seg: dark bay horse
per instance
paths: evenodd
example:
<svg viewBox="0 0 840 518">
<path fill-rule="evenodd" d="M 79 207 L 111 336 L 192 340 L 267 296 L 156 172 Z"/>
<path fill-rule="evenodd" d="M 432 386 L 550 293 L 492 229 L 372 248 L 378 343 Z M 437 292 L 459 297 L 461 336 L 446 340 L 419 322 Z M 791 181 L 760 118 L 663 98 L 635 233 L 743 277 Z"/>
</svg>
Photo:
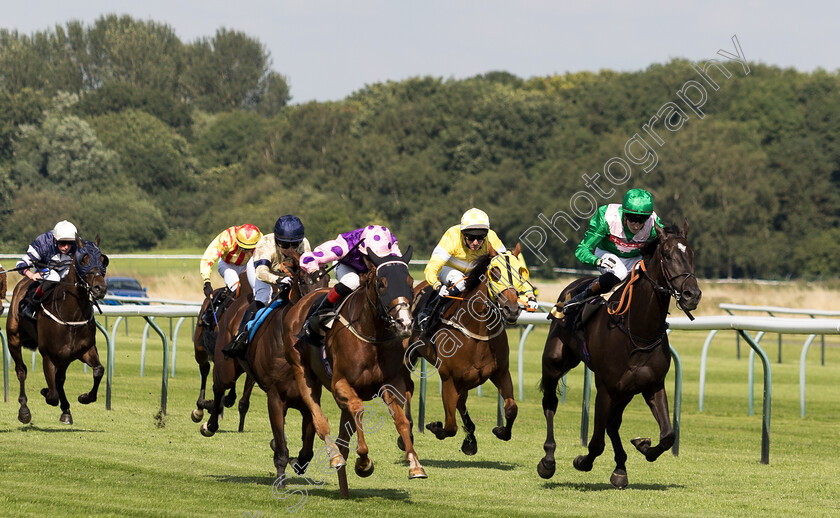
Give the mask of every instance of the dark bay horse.
<svg viewBox="0 0 840 518">
<path fill-rule="evenodd" d="M 43 360 L 43 365 L 47 386 L 40 392 L 51 406 L 59 405 L 62 412 L 60 422 L 67 424 L 73 423 L 64 387 L 67 368 L 72 361 L 81 360 L 93 369 L 93 386 L 91 390 L 78 396 L 78 401 L 84 405 L 96 401 L 98 388 L 105 370 L 100 362 L 95 344 L 94 299 L 103 299 L 107 290 L 105 276 L 108 259 L 99 249 L 100 238 L 98 234 L 93 242 L 82 240 L 76 236 L 76 252 L 67 274 L 53 289 L 46 293 L 37 309 L 35 322 L 24 318 L 19 311 L 20 302 L 33 281 L 25 277 L 15 286 L 7 322 L 8 344 L 20 385 L 20 408 L 18 418 L 20 422 L 26 424 L 32 420 L 25 392 L 26 366 L 22 359 L 21 347 L 40 350 Z"/>
<path fill-rule="evenodd" d="M 247 361 L 233 360 L 239 368 L 245 370 L 267 394 L 269 417 L 273 434 L 271 445 L 274 452 L 274 462 L 280 482 L 275 485 L 285 487 L 285 469 L 289 461 L 289 455 L 285 433 L 285 416 L 288 408 L 294 408 L 300 411 L 303 417 L 302 436 L 302 447 L 294 466 L 299 475 L 304 471 L 298 467 L 305 466 L 313 457 L 314 428 L 310 411 L 303 401 L 290 367 L 286 361 L 284 349 L 286 345 L 282 335 L 282 324 L 285 313 L 306 294 L 315 289 L 329 286 L 329 276 L 321 273 L 308 274 L 296 264 L 287 271 L 293 279 L 286 304 L 268 313 L 255 332 L 248 349 Z M 208 437 L 213 435 L 218 428 L 218 416 L 222 405 L 215 404 L 207 423 L 201 426 L 201 433 Z M 239 320 L 224 318 L 222 326 L 227 329 L 226 335 L 232 335 L 238 331 Z M 221 350 L 224 344 L 216 343 L 216 349 Z M 217 402 L 223 390 L 213 399 Z M 320 386 L 316 397 L 320 398 Z M 295 253 L 294 260 L 300 260 Z M 217 384 L 214 378 L 214 391 Z"/>
<path fill-rule="evenodd" d="M 373 432 L 371 411 L 375 409 L 372 405 L 364 405 L 362 401 L 381 400 L 394 423 L 405 446 L 410 478 L 427 478 L 414 449 L 410 435 L 410 425 L 403 411 L 404 395 L 412 382 L 408 371 L 402 364 L 405 347 L 413 325 L 410 307 L 413 296 L 413 280 L 407 271 L 411 253 L 410 246 L 405 255 L 374 256 L 369 250 L 365 259 L 369 270 L 362 279 L 360 288 L 347 296 L 338 311 L 338 315 L 324 336 L 325 352 L 333 373 L 331 379 L 320 359 L 320 348 L 311 344 L 305 339 L 298 339 L 311 308 L 319 303 L 326 290 L 311 293 L 289 309 L 283 321 L 284 341 L 295 346 L 285 348 L 287 361 L 291 365 L 302 396 L 312 414 L 317 435 L 326 443 L 329 462 L 321 471 L 338 470 L 340 491 L 343 496 L 349 496 L 346 474 L 346 463 L 351 437 L 356 434 L 358 459 L 355 464 L 356 475 L 363 477 L 371 476 L 374 468 L 365 439 L 365 432 Z M 342 413 L 338 439 L 331 438 L 329 424 L 316 398 L 321 385 L 330 390 Z M 376 431 L 382 420 L 381 414 Z"/>
<path fill-rule="evenodd" d="M 494 435 L 503 440 L 510 440 L 512 427 L 518 413 L 509 368 L 509 348 L 506 326 L 515 325 L 521 310 L 518 301 L 519 260 L 520 248 L 518 244 L 516 249 L 506 257 L 493 252 L 479 259 L 467 278 L 464 293 L 445 309 L 436 325 L 421 335 L 417 330 L 413 335 L 407 357 L 412 365 L 417 353 L 433 365 L 441 377 L 445 422 L 429 422 L 426 427 L 439 439 L 455 436 L 458 428 L 455 416 L 456 408 L 460 414 L 466 435 L 461 447 L 463 454 L 474 455 L 477 451 L 475 427 L 465 407 L 469 391 L 490 379 L 504 399 L 505 425 L 493 428 Z M 432 289 L 425 280 L 415 288 L 416 301 Z"/>
<path fill-rule="evenodd" d="M 623 411 L 636 394 L 642 394 L 660 428 L 659 444 L 652 446 L 650 438 L 635 438 L 631 442 L 651 463 L 674 444 L 675 435 L 670 420 L 664 381 L 671 362 L 666 321 L 671 296 L 676 299 L 677 307 L 687 313 L 698 306 L 701 294 L 694 272 L 694 252 L 686 240 L 688 226 L 685 222 L 681 233 L 678 227 L 657 228 L 658 238 L 642 249 L 643 260 L 623 289 L 613 294 L 606 306 L 600 306 L 585 325 L 584 344 L 553 315 L 543 354 L 541 388 L 543 395 L 542 404 L 547 424 L 547 435 L 544 447 L 547 455 L 538 463 L 538 474 L 544 478 L 551 478 L 555 470 L 553 421 L 558 402 L 557 389 L 560 378 L 583 360 L 594 373 L 596 392 L 593 434 L 588 446 L 588 454 L 575 457 L 573 464 L 579 471 L 590 471 L 596 458 L 603 452 L 605 430 L 611 441 L 616 465 L 610 480 L 613 486 L 620 489 L 628 485 L 625 462 L 627 458 L 619 434 Z M 566 300 L 568 293 L 586 279 L 580 279 L 565 287 L 557 302 Z"/>
<path fill-rule="evenodd" d="M 219 336 L 219 330 L 225 314 L 230 310 L 236 309 L 241 317 L 250 302 L 247 298 L 247 294 L 252 294 L 246 273 L 240 274 L 240 293 L 228 295 L 233 299 L 225 303 L 214 313 L 214 317 L 219 322 L 210 327 L 206 326 L 199 319 L 194 334 L 194 349 L 196 361 L 199 365 L 201 378 L 200 392 L 196 403 L 196 407 L 191 414 L 192 422 L 200 423 L 204 416 L 204 410 L 212 410 L 214 406 L 214 400 L 205 400 L 206 384 L 212 362 L 218 361 L 219 369 L 225 372 L 225 385 L 229 390 L 228 394 L 223 397 L 224 407 L 232 407 L 236 399 L 236 381 L 243 372 L 241 368 L 237 370 L 234 360 L 226 358 L 221 354 L 216 358 L 216 346 Z M 240 418 L 238 432 L 244 432 L 244 420 L 248 410 L 250 397 L 255 381 L 252 377 L 246 375 L 243 391 L 238 407 Z M 226 287 L 215 289 L 212 296 L 204 300 L 199 315 L 203 315 L 211 303 Z M 232 382 L 226 378 L 230 375 L 234 376 Z"/>
</svg>

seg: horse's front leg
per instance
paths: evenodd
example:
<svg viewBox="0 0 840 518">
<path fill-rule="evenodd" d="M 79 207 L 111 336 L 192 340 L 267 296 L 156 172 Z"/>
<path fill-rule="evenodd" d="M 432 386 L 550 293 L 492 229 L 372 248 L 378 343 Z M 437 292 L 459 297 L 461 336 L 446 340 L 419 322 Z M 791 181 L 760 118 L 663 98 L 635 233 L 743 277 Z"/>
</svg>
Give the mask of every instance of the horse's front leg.
<svg viewBox="0 0 840 518">
<path fill-rule="evenodd" d="M 267 394 L 267 399 L 269 418 L 273 436 L 274 454 L 274 464 L 277 472 L 277 476 L 281 481 L 281 487 L 285 487 L 285 470 L 289 460 L 289 455 L 285 432 L 285 416 L 286 408 L 284 402 L 275 388 L 270 388 Z"/>
<path fill-rule="evenodd" d="M 513 388 L 509 368 L 498 369 L 490 379 L 498 389 L 499 393 L 504 401 L 505 426 L 496 426 L 493 430 L 494 435 L 500 439 L 506 441 L 510 440 L 512 427 L 518 413 L 518 407 L 513 396 Z"/>
<path fill-rule="evenodd" d="M 315 429 L 311 413 L 307 409 L 301 410 L 302 424 L 301 436 L 302 444 L 298 456 L 292 466 L 296 474 L 302 475 L 307 471 L 307 467 L 314 455 L 314 445 Z"/>
<path fill-rule="evenodd" d="M 401 404 L 397 397 L 388 390 L 384 390 L 381 394 L 383 400 L 389 408 L 394 420 L 396 428 L 406 447 L 406 459 L 409 464 L 409 478 L 427 478 L 425 471 L 419 460 L 413 445 L 409 421 L 406 417 Z"/>
<path fill-rule="evenodd" d="M 342 423 L 339 438 L 346 436 L 345 441 L 349 440 L 351 434 L 346 432 L 347 423 L 350 422 L 357 435 L 357 441 L 358 445 L 356 449 L 358 456 L 355 466 L 355 473 L 361 477 L 368 477 L 373 473 L 374 465 L 369 456 L 369 450 L 365 438 L 363 421 L 366 409 L 356 392 L 350 385 L 346 378 L 340 378 L 334 382 L 333 393 L 335 399 L 342 411 Z M 349 447 L 340 441 L 343 455 L 347 458 L 346 452 L 349 452 Z"/>
<path fill-rule="evenodd" d="M 59 394 L 56 388 L 56 367 L 52 359 L 48 356 L 42 354 L 43 368 L 47 387 L 41 389 L 41 394 L 49 405 L 54 406 L 58 406 L 60 402 Z"/>
<path fill-rule="evenodd" d="M 213 436 L 218 429 L 218 421 L 222 410 L 223 399 L 224 393 L 227 388 L 225 382 L 225 377 L 223 373 L 224 367 L 221 362 L 214 365 L 213 372 L 213 392 L 214 396 L 210 410 L 210 416 L 207 422 L 203 423 L 200 428 L 200 433 L 207 438 Z"/>
<path fill-rule="evenodd" d="M 197 342 L 195 346 L 195 359 L 199 366 L 201 380 L 199 397 L 196 402 L 196 407 L 191 414 L 191 419 L 196 423 L 200 422 L 203 418 L 205 409 L 209 409 L 211 402 L 205 400 L 206 383 L 210 370 L 210 363 L 208 355 L 204 347 Z M 203 330 L 199 340 L 204 340 Z"/>
<path fill-rule="evenodd" d="M 466 401 L 468 397 L 468 391 L 464 390 L 459 396 L 456 407 L 460 414 L 466 435 L 462 444 L 461 450 L 464 454 L 469 456 L 477 454 L 477 443 L 474 432 L 476 428 L 469 415 L 466 406 Z"/>
<path fill-rule="evenodd" d="M 558 383 L 561 377 L 558 372 L 552 369 L 548 369 L 544 366 L 541 381 L 541 389 L 543 393 L 542 402 L 542 406 L 546 423 L 546 438 L 544 444 L 545 455 L 538 464 L 537 469 L 539 476 L 545 479 L 550 479 L 555 472 L 556 467 L 554 455 L 556 447 L 553 425 L 554 418 L 558 404 L 557 389 Z"/>
<path fill-rule="evenodd" d="M 643 396 L 659 426 L 660 430 L 660 439 L 658 445 L 651 447 L 651 438 L 635 438 L 630 441 L 645 457 L 649 462 L 653 462 L 663 453 L 672 447 L 675 441 L 675 433 L 670 420 L 667 397 L 664 386 L 664 383 L 660 383 L 658 387 L 648 391 L 643 391 Z"/>
<path fill-rule="evenodd" d="M 255 379 L 247 374 L 243 389 L 243 393 L 238 405 L 239 415 L 240 418 L 238 432 L 244 432 L 244 425 L 245 417 L 248 411 L 249 407 L 251 394 L 255 383 Z"/>
<path fill-rule="evenodd" d="M 456 421 L 455 413 L 459 396 L 458 390 L 455 386 L 453 378 L 449 377 L 442 380 L 442 396 L 445 415 L 445 423 L 439 421 L 426 424 L 426 428 L 430 431 L 440 440 L 456 435 L 458 427 Z"/>
<path fill-rule="evenodd" d="M 608 418 L 606 426 L 606 431 L 611 441 L 614 452 L 614 458 L 616 466 L 611 476 L 610 481 L 613 486 L 618 489 L 623 489 L 627 487 L 628 483 L 628 479 L 626 471 L 626 465 L 627 455 L 620 438 L 619 431 L 622 422 L 623 412 L 631 400 L 632 396 L 622 400 L 612 400 L 612 404 L 610 405 Z"/>
<path fill-rule="evenodd" d="M 59 421 L 64 424 L 73 424 L 73 420 L 70 411 L 70 405 L 66 395 L 64 386 L 66 379 L 66 374 L 67 366 L 61 365 L 63 366 L 56 366 L 55 373 L 55 386 L 58 393 L 59 403 L 62 414 Z"/>
<path fill-rule="evenodd" d="M 82 404 L 89 404 L 95 402 L 97 399 L 98 389 L 105 370 L 104 366 L 101 364 L 96 347 L 93 346 L 87 350 L 81 358 L 83 362 L 92 368 L 93 378 L 93 387 L 89 392 L 78 395 L 78 401 Z"/>
</svg>

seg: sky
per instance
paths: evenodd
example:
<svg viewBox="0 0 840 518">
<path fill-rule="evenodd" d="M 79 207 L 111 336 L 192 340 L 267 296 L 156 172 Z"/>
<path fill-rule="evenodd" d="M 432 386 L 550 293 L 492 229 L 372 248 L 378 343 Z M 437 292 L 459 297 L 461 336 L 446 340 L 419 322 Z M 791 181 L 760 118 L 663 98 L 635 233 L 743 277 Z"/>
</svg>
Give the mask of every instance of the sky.
<svg viewBox="0 0 840 518">
<path fill-rule="evenodd" d="M 834 72 L 840 68 L 840 33 L 835 26 L 840 18 L 840 2 L 808 0 L 669 0 L 595 1 L 503 0 L 233 0 L 107 0 L 32 0 L 25 2 L 5 2 L 0 15 L 0 27 L 27 34 L 51 29 L 74 19 L 89 25 L 103 14 L 124 14 L 169 25 L 184 43 L 213 36 L 219 27 L 241 31 L 261 42 L 270 53 L 273 69 L 288 78 L 293 103 L 340 100 L 369 84 L 420 76 L 461 79 L 493 71 L 507 71 L 524 79 L 587 70 L 635 71 L 679 57 L 699 61 L 715 58 L 719 49 L 734 53 L 732 37 L 736 36 L 748 61 L 812 71 L 819 68 Z"/>
</svg>

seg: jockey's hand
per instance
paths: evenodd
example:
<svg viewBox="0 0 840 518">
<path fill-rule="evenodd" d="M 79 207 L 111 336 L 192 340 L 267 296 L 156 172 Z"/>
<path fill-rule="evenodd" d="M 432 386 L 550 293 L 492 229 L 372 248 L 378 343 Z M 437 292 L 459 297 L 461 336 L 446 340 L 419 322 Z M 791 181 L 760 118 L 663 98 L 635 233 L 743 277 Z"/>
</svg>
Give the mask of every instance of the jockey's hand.
<svg viewBox="0 0 840 518">
<path fill-rule="evenodd" d="M 39 272 L 29 272 L 33 274 L 31 276 L 27 276 L 33 281 L 37 281 L 35 282 L 42 280 L 43 278 L 42 274 Z"/>
<path fill-rule="evenodd" d="M 536 299 L 528 299 L 526 305 L 526 311 L 531 312 L 532 312 L 536 311 L 538 307 L 538 303 Z"/>
<path fill-rule="evenodd" d="M 293 280 L 291 276 L 286 276 L 281 279 L 277 282 L 277 286 L 281 288 L 282 289 L 291 287 Z"/>
<path fill-rule="evenodd" d="M 212 295 L 213 291 L 212 285 L 211 285 L 210 281 L 205 281 L 204 285 L 203 286 L 203 291 L 205 295 L 205 297 L 209 297 L 208 298 Z"/>
<path fill-rule="evenodd" d="M 318 271 L 320 267 L 319 263 L 315 260 L 307 262 L 300 261 L 300 267 L 304 269 L 308 273 L 312 274 Z"/>
<path fill-rule="evenodd" d="M 441 297 L 446 297 L 450 295 L 450 289 L 446 286 L 442 284 L 441 285 L 438 289 L 438 295 Z"/>
<path fill-rule="evenodd" d="M 606 270 L 611 271 L 614 269 L 617 263 L 614 257 L 607 256 L 603 258 L 599 261 L 598 266 L 599 267 Z"/>
</svg>

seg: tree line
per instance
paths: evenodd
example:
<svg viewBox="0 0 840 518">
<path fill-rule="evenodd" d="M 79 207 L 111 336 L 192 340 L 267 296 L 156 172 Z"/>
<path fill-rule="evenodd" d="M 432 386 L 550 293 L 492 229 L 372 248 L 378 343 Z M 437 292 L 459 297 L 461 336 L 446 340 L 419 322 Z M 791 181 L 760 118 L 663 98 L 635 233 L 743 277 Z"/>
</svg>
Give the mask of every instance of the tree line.
<svg viewBox="0 0 840 518">
<path fill-rule="evenodd" d="M 292 105 L 287 78 L 271 68 L 271 57 L 259 40 L 221 27 L 214 36 L 185 43 L 165 24 L 106 14 L 88 26 L 76 21 L 28 36 L 0 28 L 0 232 L 3 252 L 22 252 L 34 236 L 65 218 L 76 222 L 84 236 L 102 233 L 104 250 L 111 252 L 203 247 L 224 227 L 250 222 L 269 233 L 278 215 L 299 214 L 313 242 L 374 222 L 389 226 L 403 243 L 414 245 L 417 257 L 428 256 L 442 233 L 473 205 L 486 211 L 503 241 L 511 247 L 530 227 L 541 226 L 547 238 L 538 249 L 525 248 L 528 263 L 547 276 L 553 267 L 576 267 L 573 250 L 585 230 L 589 203 L 619 202 L 626 189 L 639 186 L 653 192 L 657 213 L 667 222 L 688 221 L 699 274 L 711 277 L 837 277 L 840 270 L 840 81 L 837 74 L 820 70 L 808 73 L 750 62 L 748 73 L 729 63 L 729 79 L 713 68 L 706 71 L 720 89 L 707 88 L 702 107 L 687 82 L 704 83 L 695 64 L 680 58 L 636 72 L 582 72 L 524 79 L 500 70 L 461 80 L 424 77 L 368 85 L 340 101 Z M 577 224 L 551 229 L 545 221 L 577 209 Z M 641 158 L 625 180 L 617 158 Z M 648 131 L 657 116 L 660 145 Z"/>
</svg>

